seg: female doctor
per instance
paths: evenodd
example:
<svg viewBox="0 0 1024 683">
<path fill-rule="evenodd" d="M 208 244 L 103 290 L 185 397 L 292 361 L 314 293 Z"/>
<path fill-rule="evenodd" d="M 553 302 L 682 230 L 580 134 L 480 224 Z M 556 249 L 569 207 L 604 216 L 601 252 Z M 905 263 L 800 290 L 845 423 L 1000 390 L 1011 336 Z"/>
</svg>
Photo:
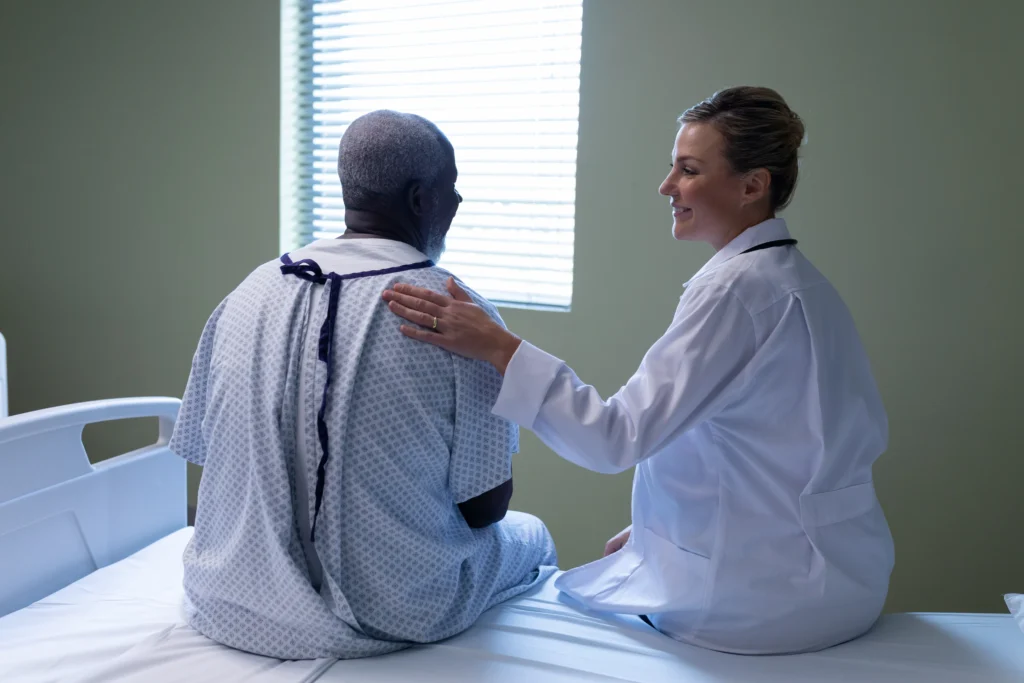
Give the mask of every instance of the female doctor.
<svg viewBox="0 0 1024 683">
<path fill-rule="evenodd" d="M 883 608 L 894 558 L 892 539 L 872 484 L 872 465 L 887 446 L 887 417 L 851 316 L 837 292 L 796 247 L 779 212 L 789 203 L 796 184 L 803 124 L 778 93 L 767 88 L 742 87 L 723 90 L 683 113 L 672 152 L 671 170 L 659 190 L 672 204 L 674 239 L 708 242 L 717 252 L 686 285 L 668 330 L 655 342 L 628 383 L 606 401 L 561 361 L 507 331 L 471 302 L 454 280 L 448 282 L 451 297 L 404 284 L 384 293 L 392 311 L 417 326 L 402 325 L 405 335 L 494 365 L 505 377 L 493 412 L 532 430 L 560 456 L 594 472 L 616 473 L 635 466 L 631 526 L 610 541 L 604 558 L 561 574 L 555 586 L 592 609 L 641 615 L 664 634 L 698 646 L 741 654 L 792 653 L 822 649 L 859 636 L 871 627 Z"/>
</svg>

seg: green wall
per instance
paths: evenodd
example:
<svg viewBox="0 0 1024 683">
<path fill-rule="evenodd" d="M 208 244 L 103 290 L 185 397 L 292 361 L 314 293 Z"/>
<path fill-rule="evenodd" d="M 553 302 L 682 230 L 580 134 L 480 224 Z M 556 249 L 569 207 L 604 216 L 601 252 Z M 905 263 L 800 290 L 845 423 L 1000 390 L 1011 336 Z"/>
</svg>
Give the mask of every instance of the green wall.
<svg viewBox="0 0 1024 683">
<path fill-rule="evenodd" d="M 1019 85 L 1024 52 L 1015 30 L 1024 20 L 1024 3 L 987 1 L 683 0 L 588 0 L 585 4 L 577 206 L 575 291 L 572 313 L 503 310 L 513 330 L 570 362 L 579 375 L 609 395 L 625 381 L 671 318 L 682 284 L 710 254 L 708 248 L 672 242 L 667 202 L 656 190 L 668 167 L 675 118 L 684 108 L 723 86 L 752 82 L 778 88 L 805 119 L 809 134 L 797 198 L 786 215 L 803 249 L 842 291 L 858 322 L 890 413 L 892 445 L 876 468 L 877 485 L 897 542 L 890 610 L 1000 610 L 1000 592 L 1020 590 L 1024 575 L 1021 429 L 1021 269 L 1014 266 L 1024 245 L 1018 202 L 1024 145 L 1017 118 L 1024 101 Z M 270 0 L 39 2 L 0 2 L 0 145 L 0 328 L 9 339 L 12 412 L 108 396 L 181 393 L 198 333 L 211 309 L 253 266 L 276 255 L 278 214 L 279 6 Z M 597 476 L 563 463 L 526 432 L 517 465 L 515 506 L 542 516 L 554 533 L 565 568 L 596 557 L 607 538 L 628 522 L 629 475 Z M 89 447 L 101 454 L 146 441 L 149 425 L 87 432 Z"/>
<path fill-rule="evenodd" d="M 252 268 L 274 256 L 278 249 L 279 9 L 275 0 L 1 0 L 0 15 L 0 330 L 7 336 L 11 413 L 85 400 L 134 395 L 181 395 L 200 330 L 212 309 Z M 86 431 L 86 446 L 101 457 L 141 445 L 155 437 L 155 424 L 103 425 Z"/>
</svg>

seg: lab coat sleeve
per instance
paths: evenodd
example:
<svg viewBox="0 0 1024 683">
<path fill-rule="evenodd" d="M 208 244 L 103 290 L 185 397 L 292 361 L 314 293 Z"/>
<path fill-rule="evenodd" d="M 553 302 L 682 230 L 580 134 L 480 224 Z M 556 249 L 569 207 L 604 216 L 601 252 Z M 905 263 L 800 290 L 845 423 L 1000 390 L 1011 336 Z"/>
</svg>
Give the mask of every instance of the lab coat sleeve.
<svg viewBox="0 0 1024 683">
<path fill-rule="evenodd" d="M 534 431 L 538 437 L 564 459 L 596 472 L 613 473 L 624 471 L 654 454 L 666 441 L 696 426 L 721 410 L 742 386 L 757 345 L 753 319 L 743 304 L 724 288 L 717 285 L 703 285 L 687 291 L 669 328 L 646 354 L 638 370 L 622 388 L 606 402 L 594 387 L 584 384 L 564 362 L 523 341 L 510 362 L 493 412 Z"/>
</svg>

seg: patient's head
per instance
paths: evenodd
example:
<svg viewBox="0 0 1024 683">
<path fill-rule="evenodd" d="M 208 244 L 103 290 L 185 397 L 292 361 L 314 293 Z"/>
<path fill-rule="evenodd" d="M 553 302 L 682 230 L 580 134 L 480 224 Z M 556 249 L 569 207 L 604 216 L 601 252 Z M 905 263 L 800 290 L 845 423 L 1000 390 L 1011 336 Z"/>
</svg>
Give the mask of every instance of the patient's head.
<svg viewBox="0 0 1024 683">
<path fill-rule="evenodd" d="M 453 146 L 433 122 L 419 116 L 387 110 L 378 110 L 357 118 L 347 129 L 340 142 L 338 169 L 346 212 L 346 226 L 348 230 L 406 242 L 436 261 L 444 250 L 444 241 L 461 199 L 454 187 L 457 175 Z"/>
</svg>

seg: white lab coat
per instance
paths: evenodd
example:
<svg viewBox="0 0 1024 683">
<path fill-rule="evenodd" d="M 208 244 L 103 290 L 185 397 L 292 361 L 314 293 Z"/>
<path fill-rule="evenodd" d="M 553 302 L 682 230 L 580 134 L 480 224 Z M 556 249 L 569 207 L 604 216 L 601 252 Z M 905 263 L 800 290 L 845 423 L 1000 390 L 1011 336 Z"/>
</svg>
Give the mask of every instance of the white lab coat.
<svg viewBox="0 0 1024 683">
<path fill-rule="evenodd" d="M 633 378 L 606 402 L 558 359 L 524 342 L 509 363 L 494 412 L 532 430 L 561 457 L 596 472 L 615 473 L 635 466 L 631 539 L 620 552 L 562 574 L 556 586 L 591 609 L 648 615 L 657 628 L 673 638 L 711 649 L 748 654 L 814 651 L 854 638 L 869 629 L 881 612 L 894 559 L 892 539 L 872 484 L 872 464 L 887 447 L 887 418 L 851 315 L 832 286 L 793 245 L 742 253 L 753 246 L 790 237 L 783 219 L 773 219 L 747 230 L 715 255 L 686 286 L 670 327 L 648 352 Z"/>
</svg>

